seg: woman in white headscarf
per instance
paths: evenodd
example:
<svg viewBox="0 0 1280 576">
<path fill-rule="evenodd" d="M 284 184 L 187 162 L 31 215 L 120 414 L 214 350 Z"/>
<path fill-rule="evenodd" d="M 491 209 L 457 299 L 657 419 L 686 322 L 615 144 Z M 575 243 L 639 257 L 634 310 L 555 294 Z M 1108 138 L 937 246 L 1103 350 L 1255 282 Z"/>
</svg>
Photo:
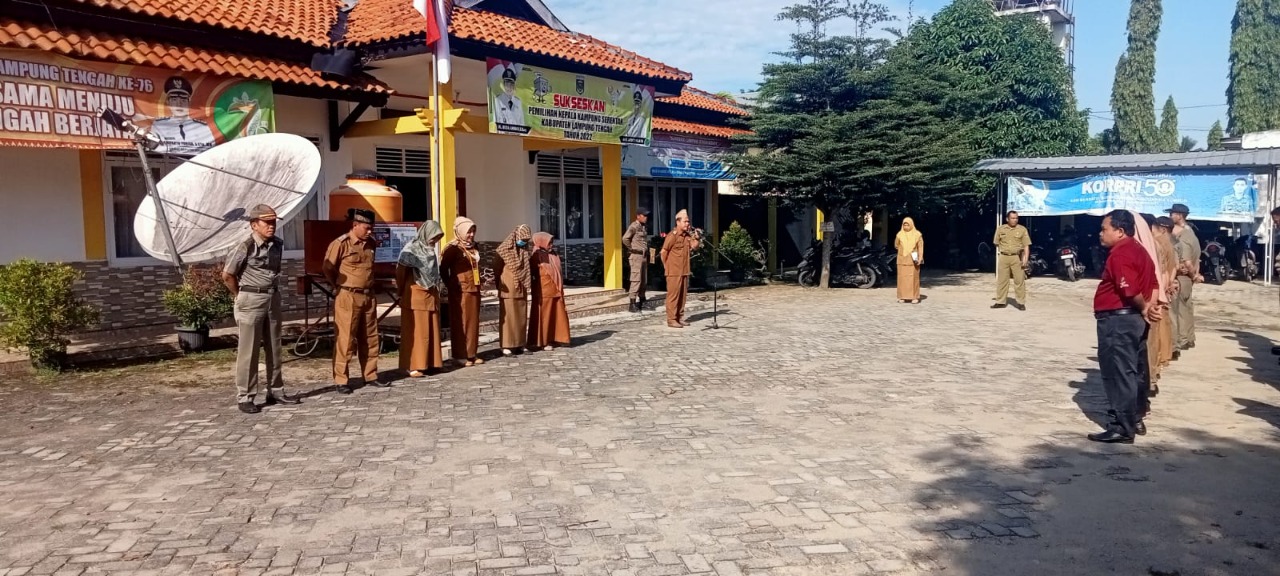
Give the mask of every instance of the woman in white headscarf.
<svg viewBox="0 0 1280 576">
<path fill-rule="evenodd" d="M 481 298 L 480 255 L 474 240 L 477 225 L 466 217 L 457 217 L 454 227 L 455 237 L 441 253 L 441 267 L 443 279 L 448 289 L 448 305 L 451 342 L 451 355 L 455 363 L 467 367 L 484 363 L 477 355 Z"/>
<path fill-rule="evenodd" d="M 435 372 L 443 367 L 440 332 L 439 308 L 440 295 L 439 288 L 442 282 L 436 246 L 444 233 L 436 221 L 427 221 L 419 229 L 416 237 L 401 250 L 396 269 L 396 281 L 400 293 L 401 313 L 401 338 L 399 358 L 399 368 L 415 379 Z"/>
</svg>

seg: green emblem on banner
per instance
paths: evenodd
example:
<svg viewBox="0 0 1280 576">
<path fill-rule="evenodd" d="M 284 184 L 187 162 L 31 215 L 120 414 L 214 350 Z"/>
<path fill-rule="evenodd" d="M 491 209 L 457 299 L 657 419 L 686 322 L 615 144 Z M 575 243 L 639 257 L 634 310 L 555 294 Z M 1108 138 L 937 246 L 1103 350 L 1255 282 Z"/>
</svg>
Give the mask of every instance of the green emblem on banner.
<svg viewBox="0 0 1280 576">
<path fill-rule="evenodd" d="M 273 91 L 270 83 L 262 81 L 243 81 L 231 85 L 219 95 L 214 108 L 214 122 L 219 132 L 228 140 L 240 137 L 275 132 Z"/>
</svg>

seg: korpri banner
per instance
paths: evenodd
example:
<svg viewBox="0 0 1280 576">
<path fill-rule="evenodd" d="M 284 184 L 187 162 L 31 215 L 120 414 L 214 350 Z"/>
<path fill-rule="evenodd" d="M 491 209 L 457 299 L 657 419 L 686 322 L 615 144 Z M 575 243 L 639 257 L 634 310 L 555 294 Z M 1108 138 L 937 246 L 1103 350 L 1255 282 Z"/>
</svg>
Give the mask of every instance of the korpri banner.
<svg viewBox="0 0 1280 576">
<path fill-rule="evenodd" d="M 491 133 L 527 136 L 548 139 L 649 146 L 655 93 L 655 87 L 524 65 L 488 57 L 487 69 L 489 128 Z"/>
<path fill-rule="evenodd" d="M 623 146 L 622 173 L 624 177 L 688 179 L 711 180 L 732 180 L 736 177 L 722 160 L 723 156 L 730 151 L 729 145 L 717 139 L 655 131 L 651 147 Z"/>
<path fill-rule="evenodd" d="M 157 151 L 191 156 L 233 138 L 274 131 L 274 103 L 271 82 L 220 77 L 136 66 L 78 60 L 38 50 L 0 49 L 0 146 L 53 146 L 94 149 L 131 148 L 132 139 L 99 119 L 99 109 L 107 107 L 160 136 L 164 144 Z"/>
<path fill-rule="evenodd" d="M 1252 222 L 1256 219 L 1259 177 L 1237 170 L 1221 170 L 1178 173 L 1102 174 L 1079 178 L 1058 180 L 1041 180 L 1019 177 L 1009 177 L 1007 208 L 1025 216 L 1044 216 L 1084 214 L 1103 215 L 1114 209 L 1134 210 L 1143 213 L 1159 215 L 1176 203 L 1186 204 L 1190 210 L 1190 219 L 1232 222 Z"/>
</svg>

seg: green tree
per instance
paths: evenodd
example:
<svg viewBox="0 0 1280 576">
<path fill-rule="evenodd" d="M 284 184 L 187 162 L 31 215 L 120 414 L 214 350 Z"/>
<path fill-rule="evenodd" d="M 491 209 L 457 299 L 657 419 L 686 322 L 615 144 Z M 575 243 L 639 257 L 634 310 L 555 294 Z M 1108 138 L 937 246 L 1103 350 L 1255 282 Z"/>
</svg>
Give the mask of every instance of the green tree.
<svg viewBox="0 0 1280 576">
<path fill-rule="evenodd" d="M 1162 14 L 1161 0 L 1131 0 L 1127 29 L 1128 35 L 1128 48 L 1118 59 L 1110 102 L 1115 121 L 1113 129 L 1117 152 L 1124 153 L 1154 152 L 1162 148 L 1155 119 L 1153 86 L 1155 78 L 1155 52 Z"/>
<path fill-rule="evenodd" d="M 1161 120 L 1158 131 L 1158 151 L 1163 152 L 1178 152 L 1180 144 L 1180 136 L 1178 126 L 1178 110 L 1172 96 L 1169 96 L 1165 103 L 1162 111 Z"/>
<path fill-rule="evenodd" d="M 1228 133 L 1237 136 L 1250 132 L 1280 129 L 1280 106 L 1275 105 L 1280 99 L 1280 41 L 1280 0 L 1238 0 L 1232 26 L 1229 62 L 1229 83 L 1226 93 L 1228 108 Z"/>
<path fill-rule="evenodd" d="M 1195 139 L 1188 136 L 1183 136 L 1179 143 L 1177 152 L 1190 152 L 1194 150 L 1198 142 Z"/>
<path fill-rule="evenodd" d="M 1210 130 L 1207 137 L 1207 150 L 1213 151 L 1222 150 L 1223 146 L 1222 141 L 1224 136 L 1222 127 L 1220 121 L 1215 121 Z"/>
</svg>

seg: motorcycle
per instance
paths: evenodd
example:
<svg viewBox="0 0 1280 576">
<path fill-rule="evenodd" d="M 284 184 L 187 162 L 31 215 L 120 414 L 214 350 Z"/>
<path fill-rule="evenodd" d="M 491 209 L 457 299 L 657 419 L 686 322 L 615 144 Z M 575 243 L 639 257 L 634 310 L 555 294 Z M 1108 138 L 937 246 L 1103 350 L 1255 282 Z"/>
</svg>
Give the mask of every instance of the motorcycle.
<svg viewBox="0 0 1280 576">
<path fill-rule="evenodd" d="M 846 285 L 862 289 L 869 289 L 879 284 L 882 276 L 873 253 L 854 247 L 843 247 L 835 246 L 833 250 L 830 263 L 830 285 Z M 803 286 L 811 287 L 819 285 L 822 268 L 822 241 L 816 241 L 806 250 L 798 270 L 798 281 Z"/>
<path fill-rule="evenodd" d="M 1228 263 L 1227 250 L 1223 244 L 1214 239 L 1207 242 L 1202 251 L 1200 264 L 1201 268 L 1200 274 L 1205 277 L 1206 281 L 1216 285 L 1222 285 L 1230 275 L 1230 267 Z"/>
<path fill-rule="evenodd" d="M 1258 238 L 1252 235 L 1241 235 L 1232 244 L 1228 256 L 1230 266 L 1237 277 L 1246 282 L 1251 282 L 1260 275 L 1259 259 L 1255 248 L 1258 244 Z"/>
<path fill-rule="evenodd" d="M 1048 274 L 1052 269 L 1048 262 L 1037 247 L 1033 246 L 1028 257 L 1027 268 L 1027 276 L 1030 277 Z"/>
<path fill-rule="evenodd" d="M 1079 253 L 1075 245 L 1068 243 L 1058 248 L 1057 252 L 1058 258 L 1058 272 L 1068 281 L 1073 282 L 1084 276 L 1085 271 L 1085 266 L 1081 261 L 1079 257 Z"/>
</svg>

